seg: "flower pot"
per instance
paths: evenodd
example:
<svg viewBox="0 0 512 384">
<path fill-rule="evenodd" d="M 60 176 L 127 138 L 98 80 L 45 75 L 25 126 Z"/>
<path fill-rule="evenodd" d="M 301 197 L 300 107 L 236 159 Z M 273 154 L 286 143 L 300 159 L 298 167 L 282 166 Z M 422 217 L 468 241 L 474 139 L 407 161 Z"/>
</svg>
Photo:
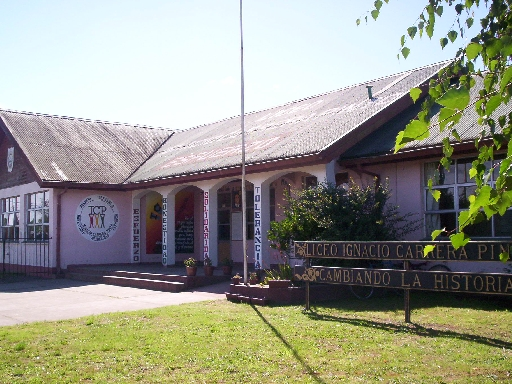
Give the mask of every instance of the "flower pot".
<svg viewBox="0 0 512 384">
<path fill-rule="evenodd" d="M 256 277 L 256 279 L 250 279 L 249 282 L 250 285 L 255 285 L 259 283 L 259 281 Z"/>
<path fill-rule="evenodd" d="M 269 289 L 270 288 L 287 288 L 290 286 L 291 282 L 290 280 L 268 280 Z"/>
<path fill-rule="evenodd" d="M 223 273 L 225 275 L 231 275 L 232 273 L 232 268 L 234 267 L 227 265 L 226 265 L 222 267 Z"/>
<path fill-rule="evenodd" d="M 197 272 L 197 267 L 192 267 L 186 266 L 186 270 L 187 276 L 195 276 Z"/>
<path fill-rule="evenodd" d="M 204 272 L 205 276 L 212 276 L 215 268 L 214 266 L 204 266 Z"/>
<path fill-rule="evenodd" d="M 233 277 L 232 279 L 232 283 L 235 285 L 236 285 L 240 284 L 240 280 L 242 279 Z"/>
</svg>

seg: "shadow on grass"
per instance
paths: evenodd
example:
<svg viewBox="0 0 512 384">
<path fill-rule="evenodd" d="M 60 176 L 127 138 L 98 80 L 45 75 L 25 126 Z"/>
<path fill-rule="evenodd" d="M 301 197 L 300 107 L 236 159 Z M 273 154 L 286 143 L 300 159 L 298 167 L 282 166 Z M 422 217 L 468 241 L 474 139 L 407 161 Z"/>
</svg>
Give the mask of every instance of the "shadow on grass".
<svg viewBox="0 0 512 384">
<path fill-rule="evenodd" d="M 293 355 L 295 358 L 302 366 L 305 370 L 315 382 L 320 383 L 325 383 L 317 374 L 306 362 L 290 344 L 286 340 L 280 332 L 266 319 L 256 306 L 252 305 L 251 306 L 253 309 L 260 318 L 272 331 L 281 341 L 285 346 Z"/>
<path fill-rule="evenodd" d="M 406 334 L 412 333 L 419 336 L 426 337 L 431 337 L 454 338 L 478 343 L 499 348 L 512 349 L 512 342 L 493 338 L 447 330 L 439 330 L 422 326 L 413 322 L 408 324 L 398 324 L 346 317 L 321 314 L 313 310 L 304 313 L 313 320 L 342 322 L 357 326 L 361 326 Z M 481 297 L 473 298 L 457 296 L 445 297 L 444 299 L 436 294 L 424 299 L 419 307 L 438 307 L 471 308 L 481 310 L 510 310 L 506 300 L 496 299 L 488 299 L 484 301 Z M 352 300 L 341 302 L 334 302 L 322 304 L 322 308 L 333 308 L 343 310 L 353 310 L 358 312 L 371 311 L 394 311 L 403 309 L 403 301 L 398 297 L 392 299 L 388 298 L 360 301 L 362 300 Z M 411 298 L 411 307 L 415 308 L 413 300 Z"/>
</svg>

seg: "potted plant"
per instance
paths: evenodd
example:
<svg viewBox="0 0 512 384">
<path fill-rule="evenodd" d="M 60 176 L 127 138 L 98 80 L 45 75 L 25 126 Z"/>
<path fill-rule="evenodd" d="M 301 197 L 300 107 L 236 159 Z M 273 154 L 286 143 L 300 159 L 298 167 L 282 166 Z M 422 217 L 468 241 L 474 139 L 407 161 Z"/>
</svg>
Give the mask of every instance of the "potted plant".
<svg viewBox="0 0 512 384">
<path fill-rule="evenodd" d="M 236 285 L 240 284 L 240 282 L 242 278 L 238 273 L 236 275 L 232 277 L 232 281 L 234 285 Z"/>
<path fill-rule="evenodd" d="M 212 264 L 212 262 L 210 258 L 209 257 L 205 257 L 203 264 L 204 264 L 204 270 L 205 276 L 212 276 L 215 267 Z"/>
<path fill-rule="evenodd" d="M 273 269 L 271 270 L 265 270 L 266 275 L 265 279 L 265 283 L 269 285 L 269 288 L 286 288 L 290 286 L 292 277 L 293 275 L 291 267 L 289 264 L 278 264 L 278 270 Z"/>
<path fill-rule="evenodd" d="M 258 284 L 259 280 L 258 276 L 256 272 L 251 272 L 249 275 L 249 281 L 250 285 L 253 285 Z"/>
<path fill-rule="evenodd" d="M 197 260 L 192 257 L 190 257 L 184 261 L 184 264 L 186 267 L 187 276 L 195 276 L 197 272 Z"/>
<path fill-rule="evenodd" d="M 230 257 L 226 257 L 224 258 L 223 258 L 221 263 L 224 276 L 225 275 L 231 275 L 232 273 L 233 266 L 233 262 L 231 258 Z"/>
</svg>

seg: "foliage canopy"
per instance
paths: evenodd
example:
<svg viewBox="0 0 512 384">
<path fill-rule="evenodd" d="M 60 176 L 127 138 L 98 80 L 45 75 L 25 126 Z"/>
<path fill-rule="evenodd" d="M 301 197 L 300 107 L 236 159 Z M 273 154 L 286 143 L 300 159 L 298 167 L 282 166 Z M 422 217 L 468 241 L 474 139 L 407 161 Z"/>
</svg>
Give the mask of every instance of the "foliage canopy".
<svg viewBox="0 0 512 384">
<path fill-rule="evenodd" d="M 428 93 L 422 105 L 422 111 L 396 137 L 395 153 L 411 142 L 428 138 L 432 129 L 436 129 L 445 134 L 443 141 L 443 155 L 439 165 L 448 168 L 454 149 L 454 144 L 461 141 L 456 125 L 468 108 L 474 108 L 478 114 L 478 123 L 481 127 L 480 135 L 474 142 L 478 156 L 472 164 L 469 175 L 476 182 L 477 188 L 474 194 L 469 197 L 470 205 L 468 210 L 460 213 L 458 219 L 458 228 L 441 228 L 432 233 L 432 241 L 443 233 L 448 234 L 455 249 L 465 245 L 470 239 L 464 232 L 465 227 L 490 218 L 496 214 L 503 215 L 512 204 L 512 148 L 509 144 L 512 136 L 512 112 L 501 112 L 500 106 L 509 104 L 512 94 L 512 69 L 510 65 L 512 54 L 512 0 L 429 0 L 414 23 L 400 39 L 400 56 L 407 58 L 411 51 L 406 44 L 417 36 L 421 37 L 425 34 L 432 39 L 437 20 L 445 15 L 445 6 L 454 10 L 455 18 L 453 26 L 440 40 L 441 49 L 451 43 L 461 44 L 456 56 L 448 66 L 440 71 L 436 79 L 430 81 Z M 499 150 L 507 154 L 496 166 L 499 174 L 494 184 L 489 181 L 492 170 L 486 165 Z M 373 10 L 369 12 L 375 21 L 380 15 L 383 1 L 376 0 Z M 431 120 L 431 108 L 436 104 L 441 107 L 435 127 Z M 409 92 L 415 103 L 420 98 L 422 91 L 416 87 Z M 478 8 L 488 13 L 478 23 L 474 18 L 475 12 Z M 439 191 L 433 190 L 431 181 L 429 186 L 434 199 L 440 199 Z M 481 79 L 476 96 L 470 97 L 472 88 L 476 89 L 477 78 Z M 504 262 L 510 255 L 503 253 L 500 257 Z"/>
<path fill-rule="evenodd" d="M 284 252 L 288 251 L 292 241 L 322 240 L 327 241 L 360 241 L 399 240 L 406 234 L 417 229 L 419 225 L 411 225 L 410 214 L 404 215 L 398 215 L 398 207 L 387 203 L 391 195 L 387 187 L 375 183 L 363 188 L 352 182 L 347 189 L 341 188 L 329 183 L 322 183 L 315 187 L 294 192 L 294 196 L 288 195 L 284 211 L 284 220 L 277 222 L 271 222 L 271 228 L 268 235 L 272 247 Z"/>
</svg>

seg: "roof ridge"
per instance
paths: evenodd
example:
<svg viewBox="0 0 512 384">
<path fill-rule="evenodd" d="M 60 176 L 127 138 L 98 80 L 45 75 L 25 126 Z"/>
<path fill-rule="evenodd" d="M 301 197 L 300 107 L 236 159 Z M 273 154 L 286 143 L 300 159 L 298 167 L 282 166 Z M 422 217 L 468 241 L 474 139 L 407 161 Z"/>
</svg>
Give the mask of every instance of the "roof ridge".
<svg viewBox="0 0 512 384">
<path fill-rule="evenodd" d="M 4 112 L 20 114 L 35 116 L 39 116 L 57 119 L 74 120 L 82 122 L 86 122 L 99 123 L 113 125 L 119 125 L 140 128 L 160 130 L 170 131 L 174 133 L 177 131 L 170 128 L 149 126 L 149 125 L 134 124 L 118 122 L 114 122 L 103 120 L 96 120 L 92 119 L 75 117 L 58 115 L 54 115 L 43 113 L 16 110 L 5 108 L 0 108 L 0 112 Z"/>
</svg>

